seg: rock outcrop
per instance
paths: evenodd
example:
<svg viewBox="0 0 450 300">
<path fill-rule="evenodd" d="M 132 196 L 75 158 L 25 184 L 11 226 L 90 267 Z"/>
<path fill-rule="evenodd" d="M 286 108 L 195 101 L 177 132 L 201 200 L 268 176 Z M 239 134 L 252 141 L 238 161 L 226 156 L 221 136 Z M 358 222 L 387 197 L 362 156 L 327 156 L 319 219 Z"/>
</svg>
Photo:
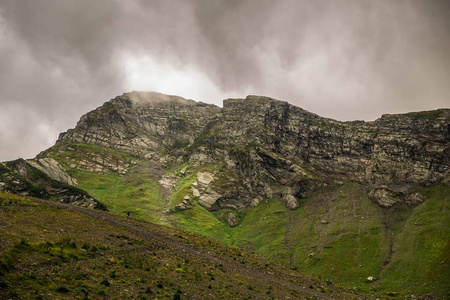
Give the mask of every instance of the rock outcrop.
<svg viewBox="0 0 450 300">
<path fill-rule="evenodd" d="M 421 203 L 425 200 L 425 196 L 417 192 L 412 192 L 407 190 L 399 191 L 395 191 L 386 186 L 379 186 L 369 190 L 368 194 L 369 198 L 376 202 L 380 206 L 386 208 L 392 207 L 397 203 L 405 203 L 409 205 L 417 205 Z"/>
<path fill-rule="evenodd" d="M 55 161 L 48 158 L 28 161 L 21 159 L 4 163 L 0 163 L 0 191 L 3 191 L 20 195 L 52 200 L 93 209 L 107 210 L 106 206 L 91 196 L 86 192 L 71 185 L 76 182 L 70 176 L 66 174 L 60 165 Z"/>
<path fill-rule="evenodd" d="M 237 140 L 246 143 L 254 143 L 281 156 L 307 165 L 321 172 L 345 177 L 363 183 L 409 183 L 425 185 L 441 182 L 448 174 L 450 163 L 450 109 L 444 109 L 428 112 L 411 113 L 400 115 L 385 115 L 373 122 L 356 121 L 352 122 L 341 122 L 321 117 L 284 102 L 264 97 L 250 96 L 245 99 L 230 99 L 224 101 L 223 115 L 224 141 L 235 144 Z"/>
<path fill-rule="evenodd" d="M 195 138 L 199 136 L 204 129 L 220 115 L 221 111 L 219 107 L 181 98 L 176 96 L 170 96 L 152 92 L 133 92 L 124 94 L 106 103 L 97 109 L 83 116 L 78 123 L 76 128 L 60 135 L 58 142 L 82 143 L 102 146 L 132 154 L 136 156 L 159 161 L 165 151 L 170 151 L 175 155 L 182 149 L 194 142 Z"/>
<path fill-rule="evenodd" d="M 226 223 L 231 227 L 235 227 L 239 225 L 239 221 L 235 215 L 231 212 L 230 211 L 227 215 L 226 219 Z"/>
<path fill-rule="evenodd" d="M 63 168 L 55 159 L 46 157 L 47 158 L 27 160 L 29 164 L 43 172 L 51 178 L 59 181 L 64 182 L 70 185 L 76 185 L 77 181 L 68 174 L 66 172 Z"/>
<path fill-rule="evenodd" d="M 191 197 L 208 210 L 227 208 L 240 210 L 257 205 L 263 198 L 278 198 L 288 209 L 295 209 L 299 206 L 298 199 L 309 197 L 315 190 L 330 183 L 351 180 L 371 187 L 367 192 L 380 206 L 389 207 L 398 202 L 418 205 L 424 199 L 419 195 L 414 196 L 414 187 L 438 184 L 449 184 L 450 154 L 450 109 L 394 115 L 385 115 L 372 122 L 357 121 L 343 122 L 321 117 L 285 102 L 266 97 L 249 96 L 245 99 L 226 99 L 223 108 L 178 97 L 149 92 L 131 92 L 115 98 L 82 117 L 75 128 L 61 134 L 56 146 L 79 144 L 100 146 L 157 164 L 162 168 L 186 163 L 192 171 L 197 170 L 197 179 L 191 187 Z M 95 172 L 126 172 L 134 165 L 125 159 L 118 168 L 97 166 L 112 166 L 112 161 L 99 163 L 99 159 L 90 159 L 86 163 L 76 159 L 71 164 L 72 168 L 88 169 Z M 406 185 L 410 193 L 399 196 L 386 187 Z M 93 160 L 94 167 L 88 167 Z"/>
<path fill-rule="evenodd" d="M 182 202 L 176 205 L 172 208 L 164 212 L 168 213 L 172 213 L 189 209 L 191 209 L 193 205 L 193 201 L 190 196 L 186 195 L 183 199 Z"/>
</svg>

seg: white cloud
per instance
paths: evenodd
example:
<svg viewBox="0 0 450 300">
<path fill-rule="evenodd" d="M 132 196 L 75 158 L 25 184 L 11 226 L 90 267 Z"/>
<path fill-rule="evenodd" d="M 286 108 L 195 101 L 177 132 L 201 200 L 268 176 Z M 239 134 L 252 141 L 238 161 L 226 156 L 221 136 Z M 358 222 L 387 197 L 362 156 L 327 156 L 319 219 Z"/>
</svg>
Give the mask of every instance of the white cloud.
<svg viewBox="0 0 450 300">
<path fill-rule="evenodd" d="M 124 68 L 127 90 L 154 91 L 166 94 L 181 96 L 188 99 L 192 99 L 222 106 L 222 100 L 226 98 L 237 97 L 242 97 L 242 94 L 232 93 L 225 93 L 207 76 L 196 69 L 188 65 L 176 66 L 148 55 L 137 56 L 124 54 L 121 60 Z"/>
</svg>

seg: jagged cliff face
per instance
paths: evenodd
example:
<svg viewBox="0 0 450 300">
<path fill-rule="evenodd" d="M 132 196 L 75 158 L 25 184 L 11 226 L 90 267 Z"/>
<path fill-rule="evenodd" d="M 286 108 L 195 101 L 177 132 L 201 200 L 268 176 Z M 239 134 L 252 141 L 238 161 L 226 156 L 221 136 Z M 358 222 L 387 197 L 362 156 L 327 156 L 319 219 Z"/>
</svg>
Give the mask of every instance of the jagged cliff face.
<svg viewBox="0 0 450 300">
<path fill-rule="evenodd" d="M 287 103 L 267 98 L 249 96 L 245 99 L 225 100 L 223 113 L 225 131 L 233 138 L 245 141 L 251 140 L 265 148 L 294 160 L 307 164 L 315 170 L 332 175 L 344 176 L 356 181 L 368 183 L 430 184 L 438 182 L 447 177 L 450 164 L 450 110 L 440 110 L 432 112 L 416 113 L 400 115 L 387 115 L 373 122 L 341 122 L 319 117 Z"/>
<path fill-rule="evenodd" d="M 149 92 L 135 92 L 125 94 L 106 103 L 101 107 L 83 116 L 78 123 L 76 128 L 60 135 L 58 142 L 83 143 L 103 146 L 132 154 L 136 156 L 156 161 L 160 160 L 167 148 L 178 147 L 184 147 L 193 141 L 222 111 L 219 107 L 196 102 L 178 97 Z M 173 144 L 180 141 L 182 144 Z"/>
<path fill-rule="evenodd" d="M 146 92 L 131 92 L 118 97 L 82 117 L 76 127 L 61 135 L 57 144 L 87 144 L 103 146 L 136 156 L 162 168 L 185 162 L 194 167 L 216 166 L 213 171 L 207 172 L 208 180 L 198 179 L 191 188 L 190 196 L 196 198 L 201 205 L 210 210 L 225 208 L 241 209 L 256 205 L 264 198 L 279 198 L 286 207 L 293 209 L 298 207 L 297 199 L 306 197 L 319 188 L 343 180 L 355 181 L 366 185 L 370 196 L 381 205 L 388 207 L 399 201 L 416 204 L 424 200 L 414 194 L 414 186 L 427 186 L 440 183 L 449 184 L 450 154 L 450 109 L 399 115 L 386 115 L 373 122 L 341 122 L 321 117 L 284 102 L 265 97 L 249 96 L 245 99 L 229 99 L 224 101 L 223 108 L 178 97 Z M 74 161 L 71 166 L 92 171 L 107 169 L 125 172 L 133 165 L 133 161 L 101 156 L 84 162 Z"/>
</svg>

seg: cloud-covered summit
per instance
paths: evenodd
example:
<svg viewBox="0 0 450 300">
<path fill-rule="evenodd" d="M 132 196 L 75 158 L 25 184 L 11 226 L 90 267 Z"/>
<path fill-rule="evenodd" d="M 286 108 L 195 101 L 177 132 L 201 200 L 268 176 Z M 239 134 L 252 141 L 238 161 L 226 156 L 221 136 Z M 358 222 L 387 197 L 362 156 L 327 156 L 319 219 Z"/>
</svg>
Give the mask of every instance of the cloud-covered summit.
<svg viewBox="0 0 450 300">
<path fill-rule="evenodd" d="M 285 100 L 321 115 L 342 120 L 355 119 L 374 119 L 382 114 L 450 107 L 450 5 L 448 1 L 379 0 L 367 1 L 344 0 L 292 1 L 249 0 L 245 1 L 98 1 L 0 0 L 0 120 L 0 160 L 13 159 L 19 156 L 29 157 L 52 144 L 60 132 L 74 126 L 80 116 L 115 96 L 131 90 L 151 90 L 218 104 L 226 97 L 244 97 L 248 94 L 265 95 Z"/>
</svg>

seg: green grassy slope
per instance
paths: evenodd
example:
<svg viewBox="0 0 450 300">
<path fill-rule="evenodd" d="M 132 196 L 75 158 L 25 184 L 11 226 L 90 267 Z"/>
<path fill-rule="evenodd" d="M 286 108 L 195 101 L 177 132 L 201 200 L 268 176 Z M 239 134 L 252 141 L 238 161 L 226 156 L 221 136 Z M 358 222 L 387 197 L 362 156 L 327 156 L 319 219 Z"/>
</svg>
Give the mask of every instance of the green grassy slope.
<svg viewBox="0 0 450 300">
<path fill-rule="evenodd" d="M 277 199 L 265 199 L 256 207 L 243 212 L 235 212 L 242 224 L 232 229 L 222 221 L 222 217 L 227 211 L 209 212 L 195 202 L 193 209 L 169 215 L 162 213 L 164 201 L 151 168 L 136 167 L 125 175 L 111 173 L 102 175 L 73 170 L 72 175 L 79 181 L 79 186 L 104 203 L 111 212 L 124 215 L 125 211 L 131 211 L 134 217 L 191 231 L 256 253 L 289 267 L 314 276 L 323 281 L 372 295 L 434 295 L 440 298 L 450 296 L 448 280 L 450 273 L 449 249 L 450 245 L 450 188 L 443 186 L 424 188 L 420 192 L 427 196 L 427 201 L 415 207 L 400 206 L 387 209 L 381 208 L 370 201 L 362 187 L 355 183 L 346 183 L 342 185 L 330 186 L 307 199 L 300 200 L 300 208 L 294 211 L 286 210 Z M 189 191 L 188 185 L 194 180 L 194 172 L 180 179 L 177 189 L 170 198 L 169 205 L 176 205 Z M 66 153 L 55 153 L 54 157 L 64 165 Z M 366 280 L 370 276 L 375 277 L 373 281 Z M 178 171 L 183 165 L 172 169 Z"/>
<path fill-rule="evenodd" d="M 432 294 L 438 292 L 442 295 L 450 296 L 450 286 L 449 282 L 450 274 L 450 187 L 437 186 L 430 188 L 424 188 L 421 192 L 429 198 L 424 203 L 415 208 L 403 211 L 394 233 L 396 242 L 393 250 L 394 254 L 390 264 L 386 266 L 381 273 L 381 285 L 389 285 L 392 290 L 405 290 L 409 293 L 415 294 L 426 293 Z"/>
<path fill-rule="evenodd" d="M 159 170 L 155 170 L 144 162 L 130 155 L 106 148 L 100 146 L 80 144 L 72 145 L 61 144 L 51 148 L 40 155 L 45 156 L 49 156 L 54 158 L 69 171 L 70 175 L 78 180 L 78 187 L 84 190 L 96 198 L 105 200 L 104 204 L 113 212 L 119 214 L 125 214 L 129 211 L 133 217 L 150 221 L 160 224 L 168 224 L 162 213 L 163 201 L 157 178 Z M 94 153 L 103 157 L 107 157 L 111 160 L 118 160 L 124 162 L 129 162 L 134 161 L 137 166 L 125 175 L 118 174 L 117 172 L 109 171 L 101 173 L 82 171 L 77 167 L 73 167 L 73 163 L 89 159 Z"/>
<path fill-rule="evenodd" d="M 263 258 L 191 233 L 94 210 L 89 210 L 70 205 L 62 204 L 0 192 L 0 299 L 205 299 L 284 299 L 289 298 L 316 299 L 357 299 L 362 297 L 288 270 Z"/>
<path fill-rule="evenodd" d="M 278 202 L 273 200 L 261 203 L 258 207 L 249 210 L 240 226 L 230 229 L 232 244 L 252 250 L 259 254 L 305 273 L 334 284 L 354 289 L 359 292 L 376 295 L 383 294 L 450 296 L 450 287 L 448 280 L 450 273 L 450 188 L 442 186 L 424 188 L 421 192 L 429 198 L 417 207 L 400 207 L 388 209 L 382 209 L 366 198 L 360 185 L 349 183 L 339 187 L 317 194 L 301 203 L 301 207 L 295 211 L 288 211 Z M 368 276 L 376 277 L 374 281 L 367 281 Z"/>
<path fill-rule="evenodd" d="M 145 171 L 137 170 L 126 176 L 122 176 L 117 174 L 98 174 L 79 171 L 71 173 L 79 182 L 78 186 L 97 198 L 105 200 L 104 204 L 114 213 L 123 214 L 130 212 L 136 218 L 150 221 L 161 224 L 166 224 L 163 218 L 164 217 L 162 213 L 163 201 L 160 195 L 160 190 L 158 182 L 151 178 L 145 176 Z"/>
</svg>

